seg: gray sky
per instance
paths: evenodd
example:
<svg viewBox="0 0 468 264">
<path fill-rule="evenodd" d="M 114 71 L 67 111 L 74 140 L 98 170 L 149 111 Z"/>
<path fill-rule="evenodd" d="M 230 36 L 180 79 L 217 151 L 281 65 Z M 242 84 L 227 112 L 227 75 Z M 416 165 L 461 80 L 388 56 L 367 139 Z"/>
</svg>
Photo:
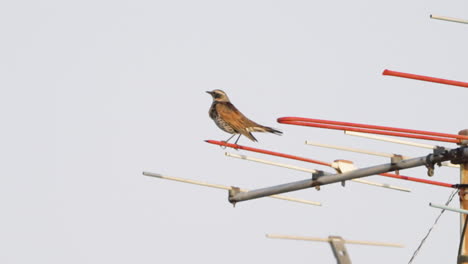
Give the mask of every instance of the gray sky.
<svg viewBox="0 0 468 264">
<path fill-rule="evenodd" d="M 265 239 L 265 232 L 322 237 L 340 235 L 347 239 L 384 241 L 406 244 L 404 249 L 355 246 L 347 247 L 354 263 L 406 263 L 440 211 L 427 206 L 429 202 L 444 204 L 452 190 L 373 176 L 367 179 L 412 188 L 412 194 L 349 183 L 345 189 L 339 185 L 300 191 L 287 195 L 323 202 L 322 208 L 270 199 L 239 203 L 235 209 L 227 202 L 227 192 L 144 177 L 140 173 L 145 170 L 174 176 L 248 188 L 257 188 L 308 178 L 307 174 L 224 157 L 222 148 L 204 143 L 205 139 L 225 140 L 229 135 L 218 129 L 206 114 L 212 100 L 204 91 L 219 88 L 226 91 L 235 105 L 254 121 L 283 130 L 284 136 L 258 134 L 258 144 L 242 138 L 241 144 L 329 161 L 340 158 L 353 159 L 359 167 L 383 163 L 387 159 L 304 146 L 303 141 L 311 140 L 416 156 L 427 154 L 425 150 L 345 136 L 341 132 L 277 124 L 276 117 L 299 116 L 455 133 L 468 126 L 458 114 L 466 112 L 467 89 L 384 76 L 380 72 L 388 69 L 468 82 L 466 70 L 468 38 L 466 25 L 428 19 L 430 14 L 467 18 L 468 2 L 464 1 L 243 1 L 5 1 L 0 4 L 0 69 L 2 137 L 0 192 L 0 262 L 8 264 L 33 263 L 240 263 L 336 263 L 328 244 Z M 447 211 L 414 263 L 455 263 L 458 245 L 458 216 Z M 458 169 L 438 168 L 434 180 L 457 183 Z M 253 154 L 257 157 L 331 171 L 327 168 Z M 404 171 L 404 175 L 427 178 L 425 168 Z"/>
</svg>

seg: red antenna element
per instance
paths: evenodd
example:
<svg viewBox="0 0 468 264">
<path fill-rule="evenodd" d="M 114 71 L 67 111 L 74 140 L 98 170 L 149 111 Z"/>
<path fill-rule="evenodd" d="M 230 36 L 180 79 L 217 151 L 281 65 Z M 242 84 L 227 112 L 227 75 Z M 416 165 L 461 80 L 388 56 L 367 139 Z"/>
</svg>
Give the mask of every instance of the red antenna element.
<svg viewBox="0 0 468 264">
<path fill-rule="evenodd" d="M 234 144 L 228 143 L 222 141 L 210 140 L 204 140 L 208 143 L 223 146 L 232 148 L 236 149 L 240 149 L 264 154 L 281 157 L 290 159 L 302 161 L 312 163 L 326 166 L 330 167 L 331 163 L 324 162 L 307 158 L 292 155 L 276 152 L 265 150 Z"/>
<path fill-rule="evenodd" d="M 249 147 L 235 144 L 228 143 L 220 141 L 212 140 L 204 140 L 208 143 L 232 148 L 245 150 L 270 155 L 286 158 L 307 162 L 332 167 L 331 163 L 310 159 L 292 155 L 276 152 L 254 148 Z M 389 173 L 382 173 L 381 176 L 389 177 L 394 178 L 416 182 L 434 185 L 444 187 L 454 188 L 458 188 L 456 185 L 452 184 L 423 179 L 406 176 Z"/>
<path fill-rule="evenodd" d="M 452 184 L 434 181 L 411 177 L 400 175 L 393 174 L 389 173 L 381 173 L 383 174 L 379 174 L 379 175 L 387 177 L 400 179 L 412 181 L 417 182 L 434 185 L 441 186 L 441 187 L 458 188 L 456 185 Z"/>
<path fill-rule="evenodd" d="M 467 140 L 468 136 L 459 135 L 418 130 L 381 126 L 371 125 L 354 123 L 337 121 L 325 120 L 297 117 L 283 117 L 276 120 L 280 123 L 295 125 L 314 127 L 332 129 L 338 130 L 359 132 L 394 136 L 412 138 L 430 140 L 454 143 L 458 143 L 462 140 Z"/>
<path fill-rule="evenodd" d="M 418 80 L 431 82 L 449 85 L 458 86 L 468 88 L 468 83 L 466 82 L 456 81 L 439 78 L 430 77 L 426 76 L 419 75 L 393 71 L 385 69 L 382 74 L 392 76 L 406 78 Z"/>
</svg>

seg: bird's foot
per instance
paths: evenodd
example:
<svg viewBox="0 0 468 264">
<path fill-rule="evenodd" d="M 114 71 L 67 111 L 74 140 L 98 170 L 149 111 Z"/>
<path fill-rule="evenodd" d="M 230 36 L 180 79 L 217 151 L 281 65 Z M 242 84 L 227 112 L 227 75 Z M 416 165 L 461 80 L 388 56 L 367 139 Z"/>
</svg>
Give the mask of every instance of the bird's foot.
<svg viewBox="0 0 468 264">
<path fill-rule="evenodd" d="M 226 149 L 228 147 L 226 146 L 221 145 L 219 146 L 223 149 Z M 227 141 L 226 141 L 222 141 L 220 142 L 227 143 Z"/>
</svg>

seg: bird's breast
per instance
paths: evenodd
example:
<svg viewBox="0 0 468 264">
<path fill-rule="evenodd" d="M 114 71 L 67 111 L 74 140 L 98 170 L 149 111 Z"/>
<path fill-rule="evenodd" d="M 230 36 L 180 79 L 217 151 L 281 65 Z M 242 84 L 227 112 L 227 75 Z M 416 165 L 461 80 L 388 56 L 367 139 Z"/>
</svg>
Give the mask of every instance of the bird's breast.
<svg viewBox="0 0 468 264">
<path fill-rule="evenodd" d="M 209 115 L 210 117 L 215 123 L 219 128 L 228 133 L 234 134 L 232 133 L 237 133 L 219 114 L 217 110 L 217 103 L 215 102 L 214 101 L 209 110 Z"/>
<path fill-rule="evenodd" d="M 216 110 L 216 106 L 215 102 L 213 102 L 209 110 L 209 115 L 211 119 L 215 120 L 218 116 L 218 114 Z"/>
</svg>

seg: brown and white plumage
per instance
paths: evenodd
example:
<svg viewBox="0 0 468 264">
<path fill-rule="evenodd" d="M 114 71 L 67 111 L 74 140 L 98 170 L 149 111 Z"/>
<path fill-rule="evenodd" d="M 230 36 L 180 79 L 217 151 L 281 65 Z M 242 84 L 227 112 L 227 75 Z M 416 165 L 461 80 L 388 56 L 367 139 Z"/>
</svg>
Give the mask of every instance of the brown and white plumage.
<svg viewBox="0 0 468 264">
<path fill-rule="evenodd" d="M 214 121 L 219 128 L 228 133 L 233 134 L 238 134 L 243 135 L 253 141 L 257 141 L 255 137 L 252 134 L 252 132 L 267 132 L 279 135 L 283 134 L 281 131 L 274 129 L 270 127 L 263 126 L 249 119 L 240 112 L 230 101 L 226 93 L 221 90 L 217 89 L 212 91 L 206 91 L 213 97 L 213 101 L 209 111 L 209 115 Z"/>
</svg>

